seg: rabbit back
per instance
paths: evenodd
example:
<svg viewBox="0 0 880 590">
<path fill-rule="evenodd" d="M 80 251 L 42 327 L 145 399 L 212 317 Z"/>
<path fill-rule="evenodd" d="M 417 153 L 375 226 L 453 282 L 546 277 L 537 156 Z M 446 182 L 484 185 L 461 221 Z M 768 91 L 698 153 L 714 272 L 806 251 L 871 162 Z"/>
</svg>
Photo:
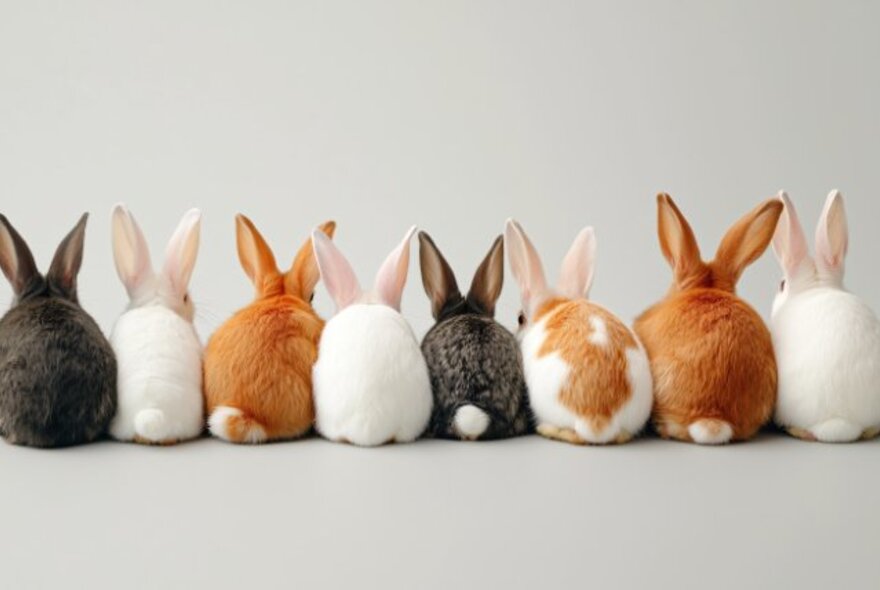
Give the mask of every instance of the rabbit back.
<svg viewBox="0 0 880 590">
<path fill-rule="evenodd" d="M 602 444 L 628 441 L 642 430 L 649 417 L 652 403 L 652 382 L 646 353 L 631 330 L 614 315 L 602 307 L 586 300 L 551 299 L 537 312 L 535 321 L 522 336 L 522 348 L 531 405 L 540 432 L 550 437 L 580 443 Z"/>
<path fill-rule="evenodd" d="M 637 320 L 636 329 L 650 356 L 655 385 L 654 423 L 662 436 L 701 442 L 727 442 L 713 439 L 742 440 L 751 438 L 771 416 L 776 399 L 777 371 L 770 333 L 760 316 L 744 301 L 729 292 L 711 288 L 701 288 L 681 292 L 652 307 Z"/>
<path fill-rule="evenodd" d="M 314 411 L 311 370 L 317 355 L 317 345 L 324 323 L 308 304 L 293 296 L 284 295 L 258 301 L 239 311 L 214 333 L 206 346 L 204 362 L 204 389 L 211 433 L 233 442 L 257 442 L 295 438 L 309 431 L 314 423 Z"/>
<path fill-rule="evenodd" d="M 118 320 L 109 339 L 116 354 L 118 369 L 118 404 L 117 413 L 110 425 L 110 435 L 119 440 L 140 440 L 153 443 L 165 443 L 195 438 L 202 433 L 204 422 L 204 407 L 202 389 L 201 345 L 192 324 L 162 304 L 128 310 Z"/>
<path fill-rule="evenodd" d="M 344 309 L 328 321 L 321 338 L 318 358 L 313 371 L 317 430 L 327 439 L 364 446 L 373 446 L 393 442 L 410 442 L 419 437 L 428 425 L 433 400 L 427 366 L 411 327 L 398 312 L 384 305 L 354 304 Z"/>
<path fill-rule="evenodd" d="M 849 442 L 880 426 L 880 323 L 871 309 L 857 297 L 845 291 L 829 288 L 815 288 L 790 298 L 774 316 L 771 326 L 779 371 L 779 387 L 775 419 L 780 426 L 808 431 L 816 439 L 831 442 Z"/>
<path fill-rule="evenodd" d="M 489 317 L 466 314 L 453 317 L 434 326 L 425 336 L 422 347 L 429 371 L 434 399 L 434 405 L 429 430 L 432 436 L 451 439 L 466 438 L 493 439 L 522 435 L 529 431 L 531 419 L 519 348 L 515 338 L 510 332 Z M 458 411 L 469 406 L 474 407 L 463 412 L 473 412 L 480 425 L 470 430 L 461 423 L 468 416 Z M 475 413 L 482 412 L 485 418 Z"/>
<path fill-rule="evenodd" d="M 61 298 L 43 297 L 21 302 L 0 319 L 0 431 L 11 443 L 39 447 L 63 447 L 93 441 L 103 434 L 115 412 L 117 367 L 113 351 L 95 321 L 75 304 Z"/>
</svg>

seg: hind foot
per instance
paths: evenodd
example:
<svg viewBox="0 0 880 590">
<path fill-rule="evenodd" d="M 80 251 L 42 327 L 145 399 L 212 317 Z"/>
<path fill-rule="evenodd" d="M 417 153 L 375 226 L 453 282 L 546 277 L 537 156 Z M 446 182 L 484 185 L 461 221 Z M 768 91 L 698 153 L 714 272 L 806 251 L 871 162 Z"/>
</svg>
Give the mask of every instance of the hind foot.
<svg viewBox="0 0 880 590">
<path fill-rule="evenodd" d="M 880 433 L 880 427 L 874 427 L 864 430 L 861 436 L 861 440 L 867 441 L 877 437 Z"/>
<path fill-rule="evenodd" d="M 816 442 L 817 440 L 816 436 L 813 433 L 806 429 L 797 427 L 787 427 L 786 430 L 790 435 L 798 439 L 810 442 Z"/>
<path fill-rule="evenodd" d="M 161 447 L 173 446 L 181 442 L 179 439 L 171 439 L 159 441 L 154 441 L 143 437 L 139 435 L 135 435 L 132 440 L 136 443 L 148 446 L 163 446 Z"/>
<path fill-rule="evenodd" d="M 632 433 L 622 430 L 615 439 L 614 442 L 616 444 L 625 444 L 631 441 L 634 437 Z"/>
<path fill-rule="evenodd" d="M 587 443 L 584 440 L 580 438 L 574 430 L 569 428 L 562 428 L 547 424 L 540 424 L 536 430 L 542 437 L 578 445 L 583 445 Z"/>
</svg>

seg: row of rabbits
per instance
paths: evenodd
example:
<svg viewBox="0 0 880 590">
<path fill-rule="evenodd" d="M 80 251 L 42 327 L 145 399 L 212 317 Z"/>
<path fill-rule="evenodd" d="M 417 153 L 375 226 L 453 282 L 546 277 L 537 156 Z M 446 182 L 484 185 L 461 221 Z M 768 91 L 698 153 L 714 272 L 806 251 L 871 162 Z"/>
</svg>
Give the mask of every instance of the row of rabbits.
<svg viewBox="0 0 880 590">
<path fill-rule="evenodd" d="M 235 219 L 239 259 L 256 290 L 255 300 L 219 327 L 203 350 L 192 324 L 194 309 L 188 291 L 199 245 L 200 213 L 187 211 L 169 242 L 162 270 L 154 271 L 145 238 L 130 212 L 120 205 L 112 213 L 115 268 L 132 301 L 107 339 L 77 301 L 76 279 L 82 259 L 86 216 L 60 245 L 47 275 L 40 274 L 24 241 L 4 216 L 0 216 L 0 265 L 16 292 L 13 306 L 0 321 L 0 433 L 10 442 L 42 448 L 90 442 L 108 431 L 114 439 L 165 445 L 201 436 L 206 422 L 211 433 L 230 442 L 251 443 L 298 438 L 313 428 L 330 440 L 366 446 L 412 441 L 426 432 L 433 437 L 473 440 L 503 438 L 531 432 L 577 444 L 623 443 L 640 433 L 650 418 L 661 437 L 716 445 L 750 438 L 774 415 L 777 423 L 798 438 L 834 442 L 870 438 L 880 433 L 880 322 L 865 304 L 842 288 L 848 234 L 842 195 L 830 193 L 816 233 L 816 255 L 812 258 L 794 207 L 784 192 L 758 206 L 728 230 L 712 262 L 704 262 L 689 224 L 668 194 L 658 196 L 658 226 L 661 249 L 673 269 L 673 285 L 666 297 L 639 317 L 632 329 L 606 309 L 588 300 L 597 243 L 592 227 L 580 231 L 564 259 L 556 287 L 549 287 L 538 252 L 520 224 L 510 219 L 478 269 L 466 296 L 460 292 L 454 273 L 429 235 L 419 232 L 422 281 L 436 322 L 420 344 L 399 309 L 408 270 L 412 227 L 380 267 L 372 290 L 362 289 L 348 261 L 331 240 L 336 225 L 329 221 L 315 230 L 284 273 L 255 225 L 241 214 Z M 734 290 L 746 267 L 760 257 L 771 242 L 786 276 L 774 303 L 771 330 Z M 523 299 L 517 338 L 494 320 L 494 309 L 503 285 L 504 249 Z M 320 279 L 335 302 L 338 311 L 326 324 L 310 305 Z"/>
</svg>

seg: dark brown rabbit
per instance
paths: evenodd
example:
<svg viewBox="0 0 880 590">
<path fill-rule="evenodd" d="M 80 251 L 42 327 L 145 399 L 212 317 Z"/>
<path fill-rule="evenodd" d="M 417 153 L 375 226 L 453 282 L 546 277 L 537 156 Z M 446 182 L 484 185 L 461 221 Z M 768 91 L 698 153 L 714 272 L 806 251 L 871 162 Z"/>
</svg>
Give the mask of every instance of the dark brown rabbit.
<svg viewBox="0 0 880 590">
<path fill-rule="evenodd" d="M 11 308 L 0 320 L 0 432 L 10 443 L 38 447 L 61 447 L 92 441 L 103 434 L 116 410 L 116 362 L 109 344 L 97 324 L 79 305 L 77 295 L 77 275 L 81 266 L 87 215 L 83 215 L 78 224 L 59 245 L 48 273 L 44 276 L 38 271 L 28 246 L 4 216 L 0 214 L 0 266 L 13 287 L 15 298 Z"/>
<path fill-rule="evenodd" d="M 465 298 L 460 293 L 452 270 L 428 234 L 420 231 L 420 259 L 423 284 L 432 304 L 432 314 L 437 322 L 426 335 L 421 345 L 428 365 L 434 399 L 429 434 L 439 438 L 475 440 L 505 438 L 524 434 L 530 431 L 530 412 L 519 347 L 514 336 L 493 319 L 495 306 L 503 284 L 503 238 L 499 236 L 475 274 L 470 291 Z"/>
</svg>

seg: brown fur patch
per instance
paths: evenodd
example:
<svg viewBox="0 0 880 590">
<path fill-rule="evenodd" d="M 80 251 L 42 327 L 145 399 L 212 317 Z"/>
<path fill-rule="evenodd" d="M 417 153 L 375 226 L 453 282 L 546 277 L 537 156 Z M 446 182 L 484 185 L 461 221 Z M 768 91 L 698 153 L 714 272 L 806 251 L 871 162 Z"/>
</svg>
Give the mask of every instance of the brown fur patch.
<svg viewBox="0 0 880 590">
<path fill-rule="evenodd" d="M 770 417 L 776 400 L 777 380 L 776 364 L 769 332 L 763 321 L 751 307 L 731 293 L 717 288 L 697 288 L 674 294 L 648 310 L 636 321 L 635 328 L 647 351 L 651 362 L 655 388 L 654 421 L 661 435 L 680 438 L 676 433 L 701 418 L 713 418 L 731 423 L 734 441 L 751 438 Z"/>
<path fill-rule="evenodd" d="M 206 409 L 209 414 L 218 406 L 229 406 L 241 410 L 247 420 L 253 420 L 263 428 L 269 440 L 299 437 L 309 431 L 314 420 L 311 373 L 317 354 L 317 345 L 324 323 L 307 303 L 289 294 L 258 301 L 237 313 L 213 334 L 206 347 L 204 365 Z M 228 424 L 231 438 L 244 437 L 247 425 L 240 420 Z"/>
<path fill-rule="evenodd" d="M 543 303 L 535 313 L 534 322 L 541 321 L 546 315 L 546 337 L 538 353 L 542 357 L 556 352 L 570 368 L 568 379 L 560 393 L 559 400 L 566 408 L 591 424 L 594 431 L 601 432 L 632 395 L 632 385 L 629 381 L 626 350 L 637 347 L 636 341 L 629 329 L 615 316 L 603 308 L 583 299 L 571 300 L 563 298 L 553 298 Z M 608 340 L 606 345 L 594 344 L 589 340 L 594 331 L 591 318 L 598 318 L 605 324 Z"/>
</svg>

